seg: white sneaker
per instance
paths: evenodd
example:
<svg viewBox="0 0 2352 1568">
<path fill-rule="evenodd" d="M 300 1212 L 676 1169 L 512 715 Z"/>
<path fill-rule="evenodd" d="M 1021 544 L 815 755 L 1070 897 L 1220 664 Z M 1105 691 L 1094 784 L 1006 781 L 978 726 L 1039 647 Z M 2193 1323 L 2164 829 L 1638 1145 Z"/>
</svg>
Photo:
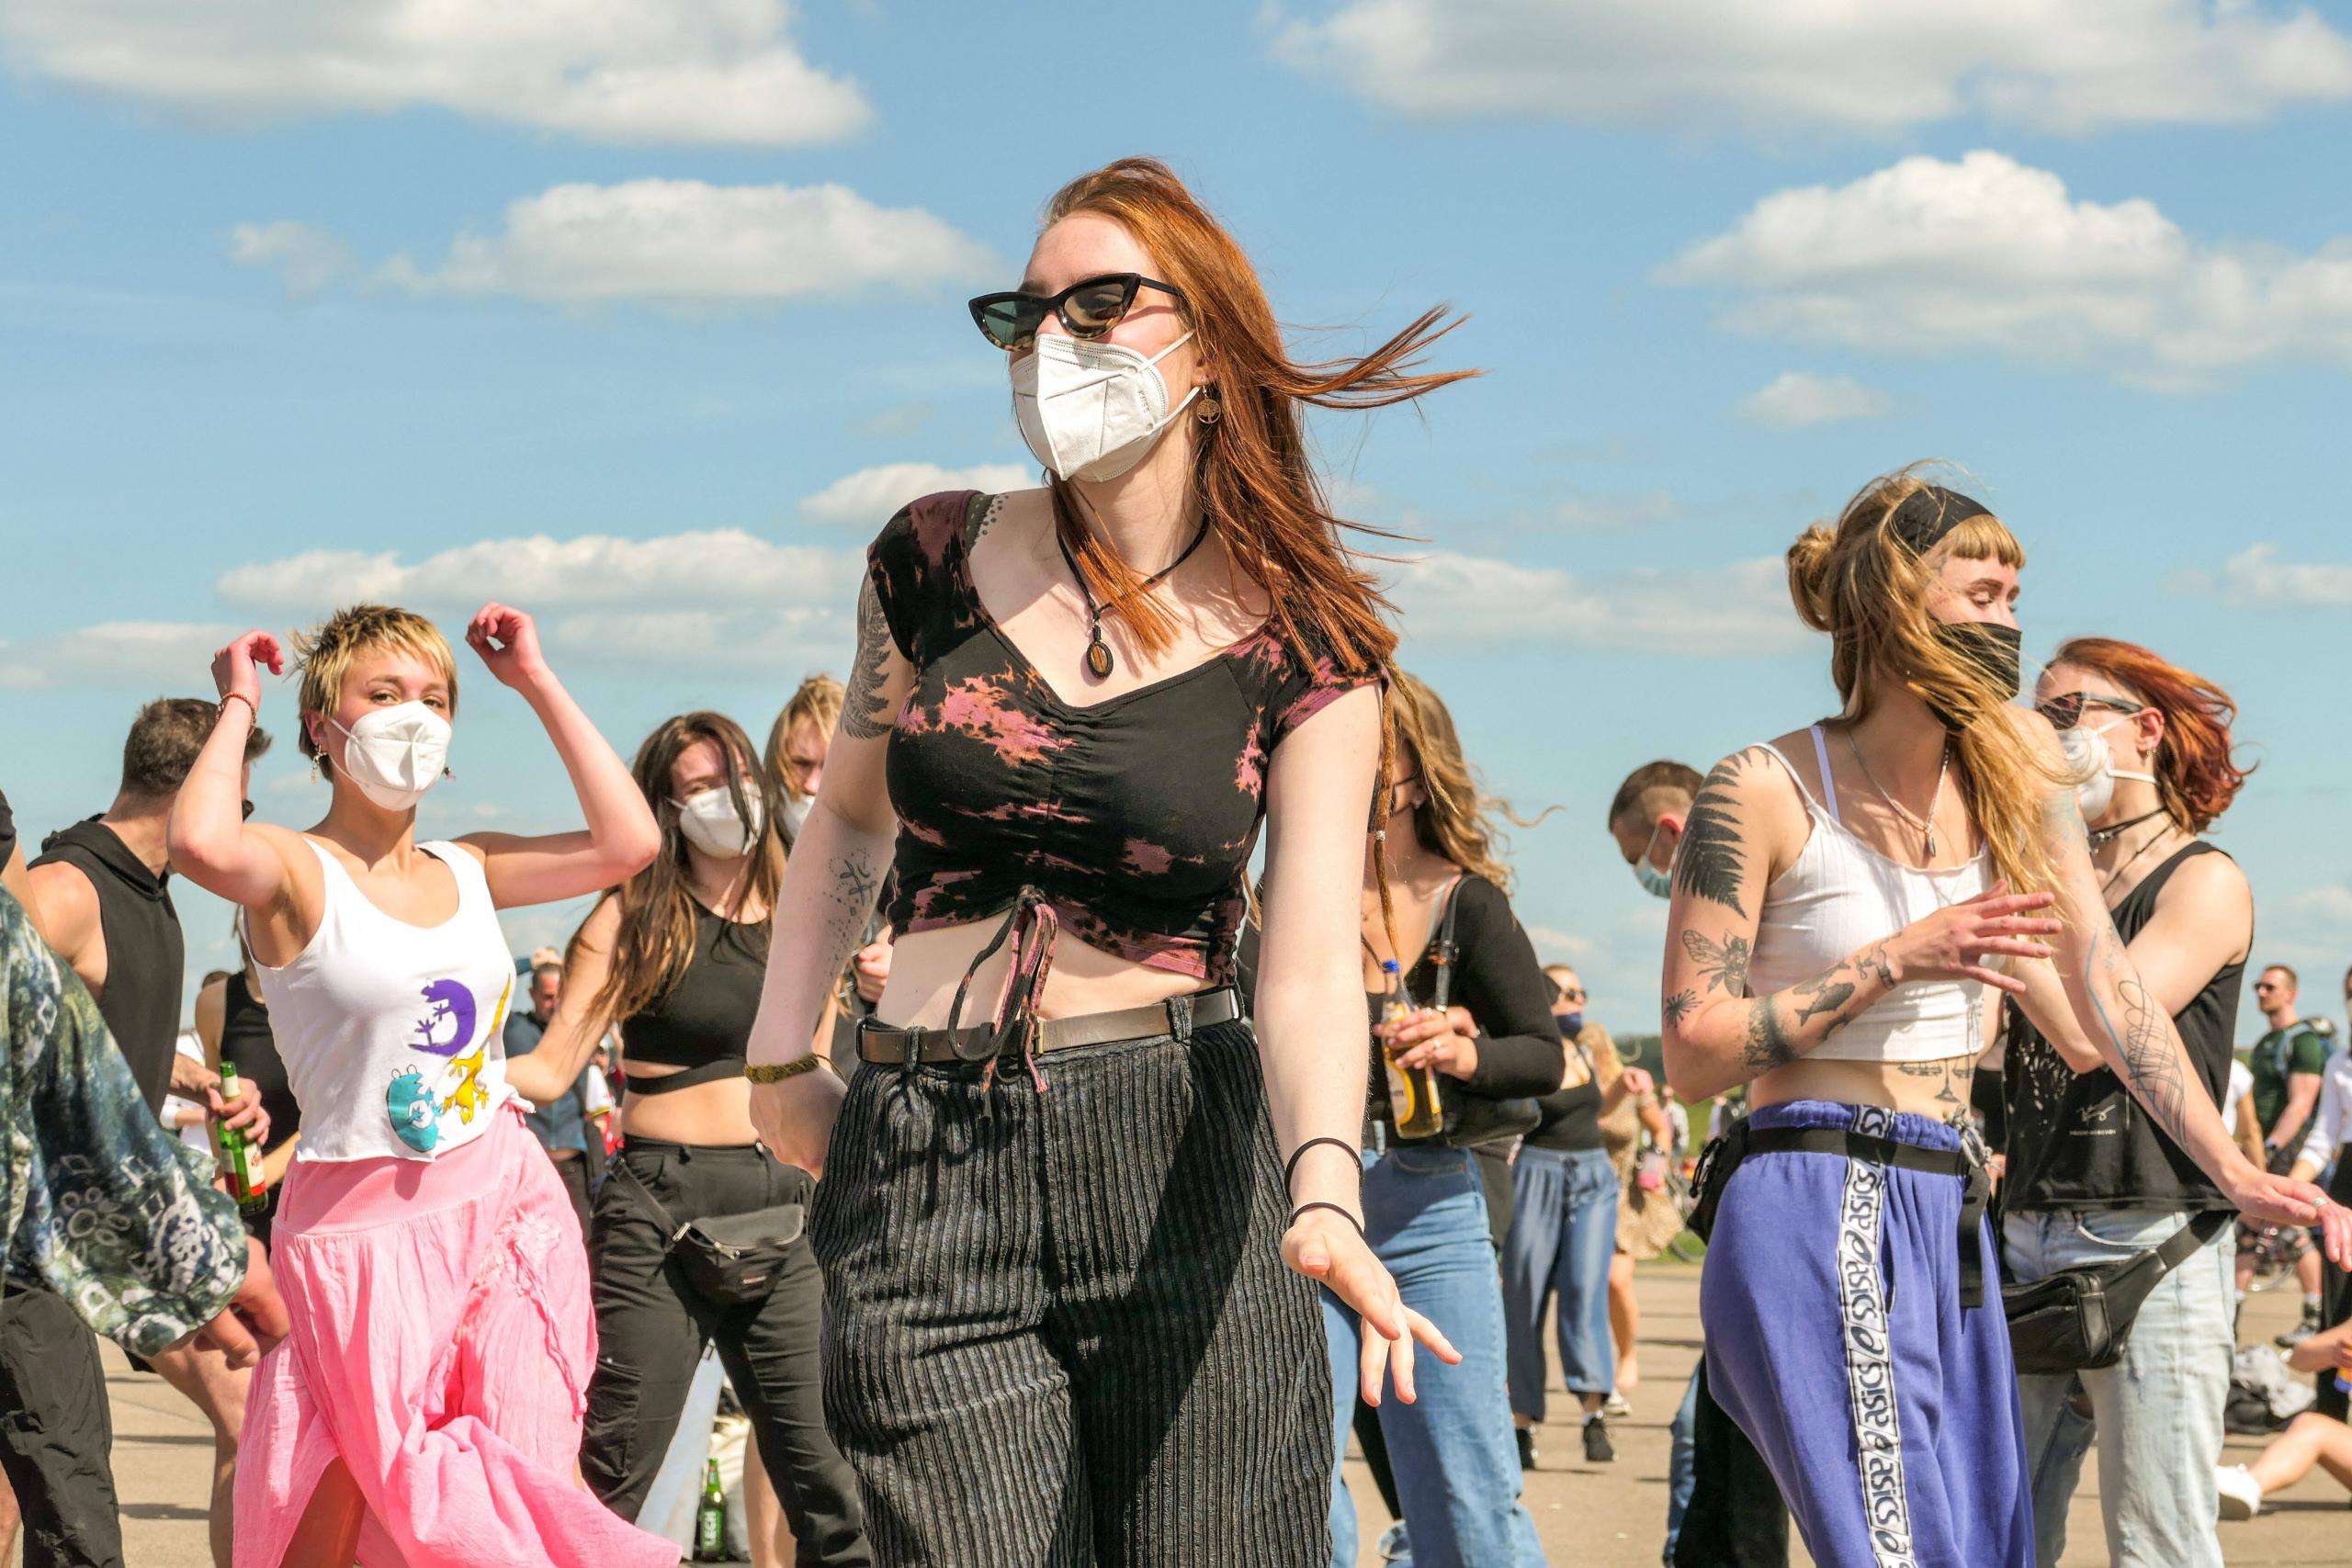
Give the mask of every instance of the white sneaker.
<svg viewBox="0 0 2352 1568">
<path fill-rule="evenodd" d="M 1634 1414 L 1633 1407 L 1622 1393 L 1612 1390 L 1607 1397 L 1604 1408 L 1606 1415 L 1611 1418 L 1631 1419 Z"/>
<path fill-rule="evenodd" d="M 2260 1511 L 2263 1495 L 2261 1487 L 2245 1466 L 2216 1466 L 2216 1483 L 2220 1495 L 2220 1517 L 2225 1520 L 2245 1520 L 2256 1517 Z"/>
</svg>

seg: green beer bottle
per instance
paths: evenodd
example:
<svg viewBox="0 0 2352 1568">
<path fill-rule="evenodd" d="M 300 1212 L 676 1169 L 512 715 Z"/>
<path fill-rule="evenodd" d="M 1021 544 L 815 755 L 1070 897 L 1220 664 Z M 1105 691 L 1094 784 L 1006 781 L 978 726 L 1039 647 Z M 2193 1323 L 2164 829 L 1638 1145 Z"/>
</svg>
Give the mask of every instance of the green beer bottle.
<svg viewBox="0 0 2352 1568">
<path fill-rule="evenodd" d="M 724 1490 L 721 1484 L 718 1461 L 713 1459 L 707 1461 L 706 1483 L 695 1513 L 695 1541 L 692 1561 L 697 1562 L 728 1562 L 733 1561 L 727 1543 L 727 1514 Z"/>
<path fill-rule="evenodd" d="M 259 1154 L 240 1130 L 221 1122 L 215 1127 L 220 1156 L 220 1167 L 243 1214 L 255 1217 L 266 1210 L 268 1200 Z M 220 1093 L 224 1099 L 232 1100 L 240 1094 L 242 1087 L 235 1065 L 224 1060 L 220 1066 Z"/>
</svg>

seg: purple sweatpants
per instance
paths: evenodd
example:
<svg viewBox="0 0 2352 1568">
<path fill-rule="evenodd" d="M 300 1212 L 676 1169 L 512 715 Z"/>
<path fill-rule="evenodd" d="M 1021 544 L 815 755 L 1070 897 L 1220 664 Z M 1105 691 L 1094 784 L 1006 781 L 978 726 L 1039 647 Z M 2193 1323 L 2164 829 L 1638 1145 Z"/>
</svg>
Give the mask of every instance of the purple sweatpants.
<svg viewBox="0 0 2352 1568">
<path fill-rule="evenodd" d="M 1765 1457 L 1819 1568 L 2035 1568 L 2035 1546 L 2018 1393 L 2000 1298 L 1992 1231 L 1980 1222 L 1985 1304 L 1960 1306 L 1962 1179 L 1792 1150 L 1747 1156 L 1724 1190 L 1701 1286 L 1710 1390 Z M 1752 1127 L 1842 1127 L 1930 1149 L 1957 1150 L 1960 1134 L 1939 1122 L 1878 1108 L 1802 1100 L 1755 1111 Z"/>
</svg>

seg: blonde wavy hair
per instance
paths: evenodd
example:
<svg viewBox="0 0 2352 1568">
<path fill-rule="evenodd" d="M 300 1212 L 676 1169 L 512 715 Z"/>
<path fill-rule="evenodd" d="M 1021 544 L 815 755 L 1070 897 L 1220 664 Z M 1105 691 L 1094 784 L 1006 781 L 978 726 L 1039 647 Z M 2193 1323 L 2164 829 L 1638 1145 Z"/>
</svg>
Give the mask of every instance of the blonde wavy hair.
<svg viewBox="0 0 2352 1568">
<path fill-rule="evenodd" d="M 829 740 L 836 727 L 846 698 L 842 682 L 820 671 L 806 678 L 779 713 L 769 732 L 763 754 L 763 765 L 770 781 L 782 798 L 797 802 L 805 795 L 785 765 L 792 728 L 804 720 L 816 726 L 820 733 Z"/>
<path fill-rule="evenodd" d="M 1488 813 L 1499 804 L 1483 796 L 1467 764 L 1451 713 L 1426 683 L 1400 669 L 1391 674 L 1389 699 L 1401 765 L 1418 774 L 1426 798 L 1414 811 L 1415 829 L 1425 845 L 1464 870 L 1485 878 L 1508 894 L 1512 873 L 1498 852 L 1498 835 Z"/>
<path fill-rule="evenodd" d="M 1886 682 L 1897 682 L 1955 723 L 1954 774 L 1998 873 L 2014 892 L 2043 891 L 2054 886 L 2055 871 L 2042 836 L 2043 802 L 2064 773 L 2052 772 L 2007 715 L 2015 694 L 2000 691 L 1982 668 L 1939 639 L 1928 600 L 1945 559 L 1994 560 L 2018 570 L 2025 565 L 2024 548 L 2008 528 L 1990 513 L 1962 518 L 1923 555 L 1893 525 L 1905 502 L 1935 486 L 1916 464 L 1870 481 L 1849 502 L 1834 525 L 1809 526 L 1786 553 L 1792 599 L 1805 624 L 1833 637 L 1832 676 L 1843 701 L 1842 717 L 1850 724 L 1872 712 Z"/>
<path fill-rule="evenodd" d="M 445 684 L 450 718 L 458 714 L 458 671 L 451 646 L 435 624 L 420 615 L 397 607 L 363 604 L 339 609 L 319 626 L 291 636 L 294 664 L 300 674 L 298 705 L 301 712 L 331 716 L 341 701 L 345 682 L 360 657 L 372 650 L 393 649 L 410 654 L 434 669 Z M 298 732 L 298 747 L 303 756 L 323 761 L 323 756 L 307 724 Z"/>
</svg>

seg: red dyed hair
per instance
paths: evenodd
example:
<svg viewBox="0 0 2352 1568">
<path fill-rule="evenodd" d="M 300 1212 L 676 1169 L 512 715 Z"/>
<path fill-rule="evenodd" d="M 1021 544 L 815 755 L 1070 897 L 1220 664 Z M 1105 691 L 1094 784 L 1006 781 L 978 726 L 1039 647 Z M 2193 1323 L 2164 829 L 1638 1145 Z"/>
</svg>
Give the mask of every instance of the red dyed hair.
<svg viewBox="0 0 2352 1568">
<path fill-rule="evenodd" d="M 2165 724 L 2153 765 L 2162 805 L 2168 815 L 2189 832 L 2202 833 L 2227 810 L 2253 769 L 2235 764 L 2231 729 L 2237 711 L 2231 696 L 2213 682 L 2170 662 L 2145 647 L 2118 639 L 2084 637 L 2064 642 L 2052 660 L 2097 671 L 2162 713 Z"/>
</svg>

